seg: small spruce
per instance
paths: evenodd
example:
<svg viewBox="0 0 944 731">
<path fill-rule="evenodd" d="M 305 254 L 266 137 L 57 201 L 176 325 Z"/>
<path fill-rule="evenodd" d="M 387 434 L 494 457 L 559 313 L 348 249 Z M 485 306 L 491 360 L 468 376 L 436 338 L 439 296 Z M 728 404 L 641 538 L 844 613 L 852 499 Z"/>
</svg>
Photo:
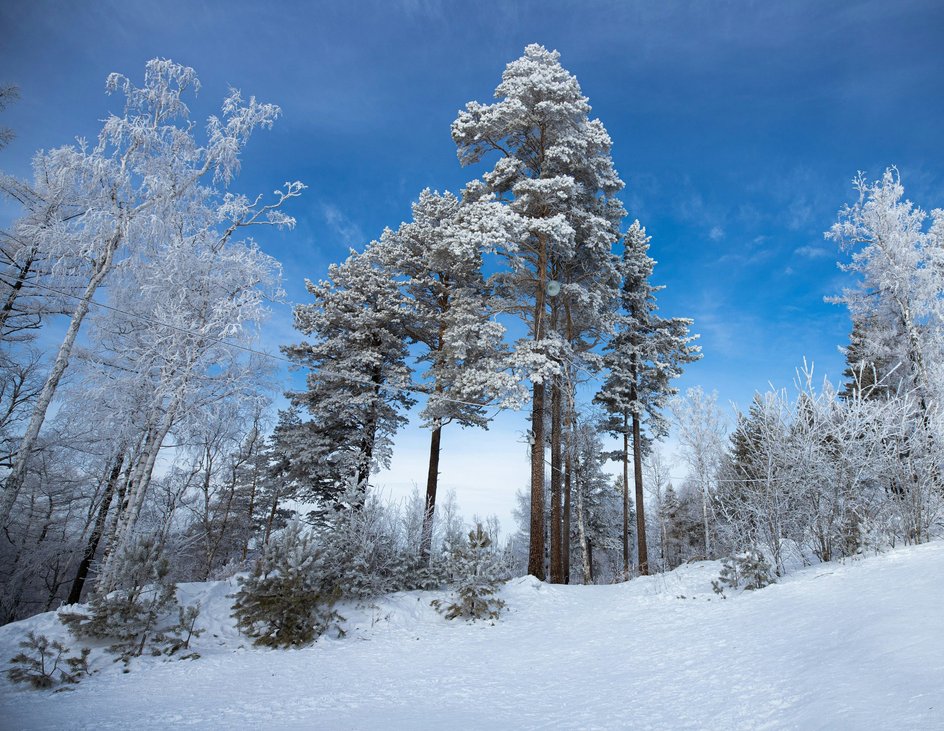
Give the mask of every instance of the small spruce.
<svg viewBox="0 0 944 731">
<path fill-rule="evenodd" d="M 501 556 L 491 549 L 492 541 L 479 523 L 475 530 L 469 532 L 467 545 L 456 547 L 453 558 L 454 592 L 450 600 L 435 600 L 430 604 L 448 619 L 465 619 L 473 621 L 482 619 L 497 620 L 505 606 L 505 602 L 496 596 L 500 586 L 509 576 Z"/>
<path fill-rule="evenodd" d="M 754 590 L 762 588 L 775 582 L 770 564 L 759 549 L 752 547 L 743 552 L 722 559 L 722 568 L 718 579 L 711 582 L 714 592 L 724 597 L 724 589 L 737 589 L 742 586 L 744 590 Z"/>
<path fill-rule="evenodd" d="M 10 660 L 11 666 L 7 671 L 8 678 L 15 683 L 28 683 L 33 689 L 47 689 L 61 683 L 78 683 L 81 676 L 90 674 L 87 662 L 90 648 L 82 648 L 80 656 L 66 657 L 71 650 L 59 641 L 51 640 L 44 635 L 36 635 L 33 631 L 29 631 L 25 640 L 20 642 L 19 646 L 23 650 Z"/>
<path fill-rule="evenodd" d="M 176 599 L 176 586 L 167 580 L 169 567 L 166 559 L 160 555 L 160 548 L 155 537 L 146 537 L 132 544 L 119 559 L 120 588 L 106 594 L 97 594 L 89 603 L 85 611 L 60 611 L 59 618 L 77 638 L 103 640 L 112 642 L 107 649 L 127 666 L 133 658 L 148 652 L 153 655 L 171 655 L 189 647 L 190 638 L 203 632 L 194 628 L 199 609 L 195 607 L 181 608 Z"/>
<path fill-rule="evenodd" d="M 291 522 L 280 536 L 271 542 L 248 576 L 239 578 L 240 589 L 234 596 L 233 615 L 241 632 L 254 639 L 254 644 L 272 647 L 295 647 L 310 644 L 342 618 L 332 608 L 338 596 L 325 571 L 325 552 L 315 545 L 311 533 L 303 529 L 298 520 Z"/>
</svg>

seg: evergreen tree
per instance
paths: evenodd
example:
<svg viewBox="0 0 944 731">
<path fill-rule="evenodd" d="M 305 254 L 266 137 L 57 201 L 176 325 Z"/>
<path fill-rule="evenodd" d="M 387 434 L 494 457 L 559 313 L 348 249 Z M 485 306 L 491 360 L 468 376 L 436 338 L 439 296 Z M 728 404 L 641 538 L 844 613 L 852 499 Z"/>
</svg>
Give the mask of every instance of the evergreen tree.
<svg viewBox="0 0 944 731">
<path fill-rule="evenodd" d="M 760 550 L 754 546 L 744 551 L 736 554 L 732 557 L 725 557 L 722 561 L 722 569 L 718 579 L 712 582 L 713 590 L 724 597 L 724 588 L 737 589 L 743 587 L 747 591 L 756 590 L 777 582 L 772 575 L 772 568 Z"/>
<path fill-rule="evenodd" d="M 639 569 L 644 576 L 649 573 L 644 510 L 642 462 L 648 443 L 667 434 L 667 423 L 661 412 L 669 397 L 677 393 L 670 381 L 681 374 L 682 365 L 701 358 L 699 348 L 691 343 L 696 337 L 689 334 L 691 319 L 665 319 L 656 315 L 655 293 L 660 289 L 650 282 L 655 262 L 647 253 L 650 239 L 637 219 L 625 235 L 621 272 L 622 276 L 621 313 L 615 334 L 607 346 L 604 361 L 609 373 L 595 399 L 609 413 L 602 425 L 606 431 L 622 437 L 622 449 L 618 456 L 623 466 L 623 574 L 629 574 L 629 438 L 632 434 Z M 647 433 L 643 434 L 644 420 Z"/>
<path fill-rule="evenodd" d="M 684 488 L 678 493 L 670 485 L 666 492 L 662 507 L 664 514 L 662 518 L 666 526 L 665 569 L 670 570 L 680 565 L 687 560 L 696 556 L 701 558 L 700 548 L 703 544 L 703 528 L 698 513 L 697 498 L 691 489 Z"/>
<path fill-rule="evenodd" d="M 449 423 L 487 428 L 486 406 L 498 400 L 515 401 L 516 381 L 509 369 L 503 326 L 492 317 L 494 299 L 482 273 L 482 255 L 509 238 L 510 227 L 503 206 L 488 199 L 462 202 L 450 193 L 438 194 L 425 189 L 412 207 L 412 222 L 402 224 L 397 231 L 386 230 L 378 243 L 372 245 L 369 251 L 398 281 L 406 298 L 403 328 L 410 339 L 425 346 L 418 360 L 427 367 L 420 377 L 420 387 L 429 394 L 420 418 L 432 430 L 420 554 L 429 556 L 437 489 L 442 428 Z"/>
<path fill-rule="evenodd" d="M 44 635 L 37 635 L 32 630 L 27 633 L 26 639 L 18 643 L 22 651 L 9 660 L 11 664 L 6 676 L 14 683 L 28 683 L 35 689 L 44 689 L 52 687 L 58 683 L 78 683 L 81 676 L 89 673 L 87 661 L 91 648 L 83 648 L 80 655 L 68 657 L 69 649 L 62 643 L 48 638 Z"/>
<path fill-rule="evenodd" d="M 240 588 L 235 597 L 233 612 L 239 630 L 253 638 L 255 644 L 274 647 L 302 646 L 310 643 L 340 619 L 332 607 L 337 598 L 336 588 L 325 570 L 325 556 L 323 550 L 316 546 L 311 533 L 304 530 L 300 522 L 293 521 L 267 546 L 248 577 L 239 577 Z"/>
<path fill-rule="evenodd" d="M 454 594 L 450 600 L 433 600 L 432 605 L 448 619 L 462 619 L 473 620 L 498 618 L 506 603 L 496 596 L 500 587 L 510 576 L 506 563 L 501 555 L 493 547 L 491 538 L 478 523 L 476 528 L 468 533 L 467 544 L 454 547 L 450 564 Z"/>
<path fill-rule="evenodd" d="M 529 328 L 529 336 L 516 343 L 515 358 L 532 383 L 531 517 L 528 571 L 541 579 L 545 578 L 544 513 L 544 418 L 546 385 L 564 372 L 563 365 L 574 359 L 571 344 L 588 331 L 604 332 L 609 328 L 618 282 L 617 265 L 611 249 L 618 240 L 623 207 L 615 196 L 624 185 L 614 169 L 610 153 L 611 141 L 600 121 L 590 119 L 590 106 L 575 77 L 560 66 L 558 53 L 530 44 L 521 58 L 507 65 L 491 106 L 470 101 L 451 126 L 460 161 L 466 166 L 495 155 L 499 158 L 480 183 L 469 184 L 467 198 L 490 192 L 499 197 L 518 218 L 520 237 L 503 243 L 499 251 L 509 265 L 498 281 Z M 551 580 L 562 581 L 562 553 L 559 473 L 552 470 L 551 521 Z"/>
<path fill-rule="evenodd" d="M 188 648 L 191 637 L 203 631 L 194 629 L 199 610 L 197 606 L 183 607 L 177 602 L 175 585 L 168 580 L 169 565 L 156 538 L 150 535 L 123 549 L 115 564 L 119 588 L 106 594 L 98 593 L 89 604 L 87 611 L 64 611 L 58 615 L 76 637 L 108 640 L 112 642 L 108 649 L 126 664 L 149 649 L 151 653 L 171 655 Z"/>
<path fill-rule="evenodd" d="M 407 390 L 410 386 L 410 373 L 406 364 L 407 342 L 404 321 L 407 311 L 403 296 L 391 278 L 369 253 L 352 253 L 344 263 L 330 266 L 328 280 L 306 284 L 315 302 L 295 306 L 295 328 L 314 340 L 282 348 L 293 361 L 309 369 L 306 391 L 288 393 L 294 405 L 305 407 L 312 420 L 281 426 L 280 437 L 305 446 L 300 452 L 288 451 L 304 473 L 296 497 L 313 500 L 325 507 L 334 505 L 351 483 L 365 495 L 370 472 L 378 465 L 389 465 L 393 435 L 407 420 L 401 413 L 414 403 Z"/>
</svg>

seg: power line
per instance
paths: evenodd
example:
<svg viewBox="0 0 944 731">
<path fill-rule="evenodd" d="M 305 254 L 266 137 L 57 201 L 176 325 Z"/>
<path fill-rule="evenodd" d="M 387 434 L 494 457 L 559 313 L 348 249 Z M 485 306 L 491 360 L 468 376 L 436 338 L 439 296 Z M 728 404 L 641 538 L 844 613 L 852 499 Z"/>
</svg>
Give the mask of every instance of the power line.
<svg viewBox="0 0 944 731">
<path fill-rule="evenodd" d="M 293 367 L 299 367 L 298 363 L 290 359 L 217 337 L 175 325 L 138 313 L 132 313 L 112 305 L 102 303 L 92 299 L 90 305 L 120 314 L 132 319 L 167 328 L 181 333 L 208 340 L 262 357 L 287 364 Z M 353 383 L 375 387 L 377 385 L 374 381 L 336 372 L 323 368 L 318 368 L 317 373 Z M 413 393 L 431 396 L 427 389 L 419 387 L 398 385 L 387 383 L 384 388 L 402 393 Z M 80 301 L 82 298 L 75 294 L 61 290 L 36 282 L 30 282 L 28 286 L 45 290 L 58 295 Z M 487 404 L 472 402 L 445 396 L 437 396 L 438 400 L 483 409 Z M 5 278 L 6 274 L 0 272 L 0 281 L 10 286 L 15 286 Z M 500 412 L 509 409 L 499 406 L 492 418 Z"/>
<path fill-rule="evenodd" d="M 167 328 L 180 333 L 202 338 L 255 355 L 286 364 L 292 367 L 299 367 L 298 363 L 287 358 L 207 334 L 185 328 L 139 313 L 132 313 L 117 307 L 91 299 L 90 305 L 120 314 L 132 319 Z M 317 372 L 341 380 L 362 385 L 377 386 L 374 381 L 336 372 L 329 369 L 319 368 Z M 43 290 L 79 301 L 83 299 L 78 295 L 36 282 L 30 282 L 27 286 Z M 413 393 L 431 396 L 424 388 L 386 384 L 384 388 L 403 393 Z M 440 395 L 439 400 L 451 403 L 479 408 L 484 408 L 486 404 L 471 402 Z M 774 482 L 788 479 L 775 477 L 754 479 L 719 479 L 715 482 Z M 592 378 L 596 376 L 570 358 L 569 364 Z M 490 420 L 508 408 L 498 405 L 494 413 L 486 418 Z M 15 286 L 6 279 L 8 275 L 0 272 L 0 280 L 9 286 Z M 688 479 L 669 475 L 667 479 L 682 482 Z M 553 468 L 551 462 L 545 458 L 546 465 Z"/>
<path fill-rule="evenodd" d="M 140 313 L 132 313 L 117 307 L 91 299 L 89 305 L 120 314 L 132 319 L 170 329 L 174 331 L 208 340 L 296 368 L 301 366 L 293 360 L 244 345 L 168 323 Z M 317 373 L 351 383 L 373 387 L 378 385 L 372 380 L 338 372 L 323 368 L 317 368 Z M 431 396 L 428 390 L 422 387 L 401 385 L 386 383 L 383 388 L 401 393 L 410 393 Z M 34 281 L 26 285 L 78 301 L 83 298 L 75 294 Z M 477 408 L 486 408 L 487 404 L 468 401 L 447 396 L 438 395 L 439 401 Z M 591 379 L 598 377 L 572 357 L 559 364 L 568 365 Z M 492 419 L 503 411 L 520 411 L 520 409 L 510 409 L 499 404 L 488 420 Z M 10 275 L 0 272 L 0 280 L 9 286 L 16 286 L 6 279 Z"/>
</svg>

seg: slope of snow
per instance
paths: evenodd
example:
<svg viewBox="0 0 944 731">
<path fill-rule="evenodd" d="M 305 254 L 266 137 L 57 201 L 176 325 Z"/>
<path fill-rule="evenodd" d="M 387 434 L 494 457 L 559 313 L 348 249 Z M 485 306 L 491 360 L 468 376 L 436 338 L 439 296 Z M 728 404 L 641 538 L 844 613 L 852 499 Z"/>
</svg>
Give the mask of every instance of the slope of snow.
<svg viewBox="0 0 944 731">
<path fill-rule="evenodd" d="M 33 691 L 0 680 L 0 729 L 286 728 L 315 729 L 561 728 L 758 729 L 944 729 L 944 541 L 843 564 L 825 564 L 805 569 L 766 589 L 721 599 L 709 589 L 720 568 L 717 562 L 692 563 L 669 574 L 612 586 L 550 586 L 529 578 L 516 579 L 503 590 L 509 611 L 496 625 L 449 623 L 428 606 L 435 594 L 418 592 L 394 595 L 366 608 L 345 607 L 347 637 L 323 639 L 308 649 L 285 651 L 255 649 L 236 632 L 228 615 L 232 583 L 182 585 L 182 601 L 201 600 L 206 633 L 195 641 L 200 660 L 163 662 L 142 658 L 129 674 L 101 654 L 94 655 L 98 673 L 67 692 Z M 0 658 L 10 658 L 28 628 L 71 641 L 48 613 L 0 629 Z"/>
</svg>

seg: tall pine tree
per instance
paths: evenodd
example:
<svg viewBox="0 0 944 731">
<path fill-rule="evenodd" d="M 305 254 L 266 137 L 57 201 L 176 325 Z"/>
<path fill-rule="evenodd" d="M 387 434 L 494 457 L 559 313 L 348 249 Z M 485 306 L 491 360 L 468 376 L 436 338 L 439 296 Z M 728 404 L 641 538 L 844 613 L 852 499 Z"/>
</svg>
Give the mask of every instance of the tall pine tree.
<svg viewBox="0 0 944 731">
<path fill-rule="evenodd" d="M 623 466 L 623 551 L 624 575 L 629 573 L 629 443 L 632 436 L 639 570 L 645 576 L 649 571 L 643 496 L 642 458 L 648 442 L 667 435 L 667 423 L 661 412 L 668 398 L 677 392 L 670 382 L 680 375 L 682 366 L 700 358 L 699 348 L 692 344 L 696 336 L 688 334 L 692 320 L 679 318 L 665 319 L 656 314 L 655 293 L 661 289 L 650 282 L 655 262 L 648 254 L 650 238 L 636 220 L 624 237 L 621 310 L 616 333 L 608 345 L 604 361 L 609 373 L 595 400 L 608 411 L 603 426 L 608 432 L 622 437 L 622 449 L 619 456 Z"/>
<path fill-rule="evenodd" d="M 406 362 L 407 344 L 404 328 L 405 303 L 396 284 L 368 253 L 352 253 L 344 263 L 330 266 L 328 280 L 306 284 L 315 302 L 295 306 L 295 328 L 313 340 L 282 348 L 291 359 L 308 369 L 307 390 L 288 394 L 294 404 L 304 407 L 312 417 L 310 421 L 282 425 L 282 438 L 297 442 L 300 432 L 305 440 L 306 498 L 314 498 L 328 508 L 353 485 L 364 496 L 372 468 L 390 461 L 393 435 L 406 420 L 402 413 L 414 403 L 406 390 L 411 380 Z"/>
<path fill-rule="evenodd" d="M 453 124 L 452 133 L 464 166 L 497 156 L 492 168 L 483 177 L 483 191 L 497 195 L 519 219 L 523 236 L 505 242 L 499 251 L 508 264 L 499 282 L 527 326 L 530 334 L 516 343 L 516 360 L 532 383 L 531 519 L 528 572 L 541 579 L 545 578 L 544 511 L 545 453 L 544 421 L 546 384 L 563 372 L 563 365 L 572 359 L 567 336 L 559 331 L 568 307 L 594 313 L 593 326 L 606 330 L 619 279 L 612 248 L 617 241 L 624 207 L 615 196 L 623 186 L 610 157 L 611 140 L 599 120 L 590 119 L 590 106 L 575 77 L 559 64 L 559 54 L 534 43 L 526 47 L 524 55 L 506 67 L 493 104 L 468 103 Z M 559 479 L 552 483 L 552 580 L 562 580 Z M 570 321 L 575 324 L 590 321 L 571 312 Z"/>
<path fill-rule="evenodd" d="M 386 230 L 378 243 L 371 247 L 371 253 L 380 260 L 404 293 L 407 313 L 403 320 L 404 334 L 424 348 L 418 358 L 425 367 L 419 387 L 429 394 L 420 418 L 431 431 L 429 460 L 420 554 L 429 556 L 437 491 L 442 430 L 447 423 L 488 428 L 487 405 L 503 399 L 515 400 L 516 380 L 510 372 L 507 349 L 503 340 L 505 329 L 493 316 L 493 298 L 482 271 L 482 256 L 508 238 L 513 222 L 500 204 L 486 199 L 462 202 L 451 193 L 437 194 L 426 188 L 412 207 L 412 222 L 402 224 L 396 231 Z"/>
</svg>

